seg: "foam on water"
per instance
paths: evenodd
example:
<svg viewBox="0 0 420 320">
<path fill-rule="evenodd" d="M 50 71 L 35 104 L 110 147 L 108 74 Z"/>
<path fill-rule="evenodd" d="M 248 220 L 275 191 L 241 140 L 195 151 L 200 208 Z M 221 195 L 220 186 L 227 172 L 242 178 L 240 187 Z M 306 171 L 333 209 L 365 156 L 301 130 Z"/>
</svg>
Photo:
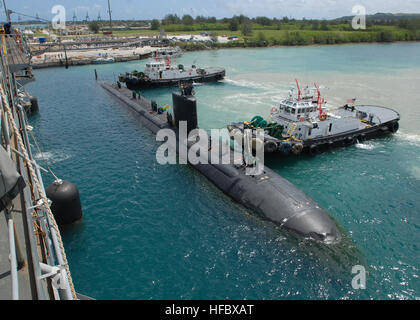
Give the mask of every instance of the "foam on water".
<svg viewBox="0 0 420 320">
<path fill-rule="evenodd" d="M 409 134 L 404 132 L 400 130 L 400 131 L 395 134 L 395 136 L 396 138 L 409 143 L 415 146 L 416 146 L 420 147 L 420 134 Z"/>
<path fill-rule="evenodd" d="M 47 152 L 42 151 L 35 154 L 34 155 L 35 160 L 39 162 L 47 162 L 48 164 L 52 164 L 67 160 L 68 159 L 72 156 L 63 152 L 53 151 L 45 151 Z"/>
<path fill-rule="evenodd" d="M 362 149 L 368 150 L 372 150 L 376 147 L 374 143 L 371 142 L 367 143 L 360 143 L 360 142 L 356 144 L 356 147 Z"/>
</svg>

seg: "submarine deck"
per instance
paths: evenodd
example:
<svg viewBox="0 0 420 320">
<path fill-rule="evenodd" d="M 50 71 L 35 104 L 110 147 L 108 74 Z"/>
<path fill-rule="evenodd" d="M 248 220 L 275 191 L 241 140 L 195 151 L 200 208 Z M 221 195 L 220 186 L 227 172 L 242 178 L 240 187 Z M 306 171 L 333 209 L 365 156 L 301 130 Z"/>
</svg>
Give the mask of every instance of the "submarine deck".
<svg viewBox="0 0 420 320">
<path fill-rule="evenodd" d="M 119 88 L 116 84 L 112 84 L 104 82 L 100 83 L 100 85 L 115 97 L 125 103 L 135 111 L 140 114 L 149 121 L 143 123 L 146 125 L 151 122 L 156 127 L 154 128 L 149 127 L 152 131 L 156 132 L 156 130 L 167 127 L 168 126 L 167 119 L 167 112 L 160 113 L 153 111 L 151 101 L 142 96 L 137 96 L 135 100 L 133 97 L 132 91 L 128 89 L 123 87 Z"/>
</svg>

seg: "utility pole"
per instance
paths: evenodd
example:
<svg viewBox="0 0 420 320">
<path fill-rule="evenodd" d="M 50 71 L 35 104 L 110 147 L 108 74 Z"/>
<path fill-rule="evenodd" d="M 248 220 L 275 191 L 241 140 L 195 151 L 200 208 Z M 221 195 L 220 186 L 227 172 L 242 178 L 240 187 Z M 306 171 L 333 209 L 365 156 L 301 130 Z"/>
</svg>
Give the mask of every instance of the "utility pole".
<svg viewBox="0 0 420 320">
<path fill-rule="evenodd" d="M 109 14 L 110 28 L 111 34 L 112 32 L 112 18 L 111 13 L 110 0 L 108 0 L 108 10 Z"/>
</svg>

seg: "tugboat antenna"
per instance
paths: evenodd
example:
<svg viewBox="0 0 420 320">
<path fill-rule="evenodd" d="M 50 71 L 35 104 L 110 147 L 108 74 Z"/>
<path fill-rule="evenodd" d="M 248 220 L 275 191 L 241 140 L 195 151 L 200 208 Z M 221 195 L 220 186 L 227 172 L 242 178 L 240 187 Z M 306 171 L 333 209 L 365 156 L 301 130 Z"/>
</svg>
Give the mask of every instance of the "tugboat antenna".
<svg viewBox="0 0 420 320">
<path fill-rule="evenodd" d="M 302 100 L 301 99 L 301 91 L 299 86 L 298 81 L 299 80 L 295 79 L 297 85 L 298 91 L 298 101 Z"/>
</svg>

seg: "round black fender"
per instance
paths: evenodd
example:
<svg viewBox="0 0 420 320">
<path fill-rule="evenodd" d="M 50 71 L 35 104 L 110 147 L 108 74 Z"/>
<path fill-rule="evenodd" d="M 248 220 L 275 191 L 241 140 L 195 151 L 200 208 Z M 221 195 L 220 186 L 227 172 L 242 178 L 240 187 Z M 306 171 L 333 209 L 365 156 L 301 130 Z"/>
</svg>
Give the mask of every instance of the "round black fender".
<svg viewBox="0 0 420 320">
<path fill-rule="evenodd" d="M 39 112 L 39 107 L 37 98 L 33 96 L 31 96 L 30 99 L 31 109 L 30 107 L 31 113 L 35 113 Z"/>
<path fill-rule="evenodd" d="M 272 153 L 278 150 L 278 145 L 275 141 L 271 140 L 266 140 L 264 144 L 264 151 L 267 153 Z"/>
<path fill-rule="evenodd" d="M 47 196 L 52 202 L 51 206 L 51 210 L 58 225 L 65 225 L 73 223 L 82 218 L 82 210 L 79 192 L 76 186 L 72 182 L 58 180 L 53 183 L 47 187 L 46 192 Z"/>
<path fill-rule="evenodd" d="M 311 145 L 309 148 L 308 153 L 309 151 L 309 155 L 314 156 L 318 154 L 319 154 L 320 150 L 318 146 L 319 145 Z"/>
<path fill-rule="evenodd" d="M 356 143 L 356 141 L 355 137 L 351 136 L 347 137 L 346 138 L 344 141 L 345 145 L 349 146 Z"/>
<path fill-rule="evenodd" d="M 390 123 L 388 126 L 389 131 L 393 133 L 396 133 L 398 131 L 399 127 L 399 123 L 395 121 L 395 122 Z"/>
<path fill-rule="evenodd" d="M 296 155 L 300 155 L 302 153 L 303 149 L 304 148 L 302 143 L 297 143 L 292 146 L 292 153 Z"/>
</svg>

